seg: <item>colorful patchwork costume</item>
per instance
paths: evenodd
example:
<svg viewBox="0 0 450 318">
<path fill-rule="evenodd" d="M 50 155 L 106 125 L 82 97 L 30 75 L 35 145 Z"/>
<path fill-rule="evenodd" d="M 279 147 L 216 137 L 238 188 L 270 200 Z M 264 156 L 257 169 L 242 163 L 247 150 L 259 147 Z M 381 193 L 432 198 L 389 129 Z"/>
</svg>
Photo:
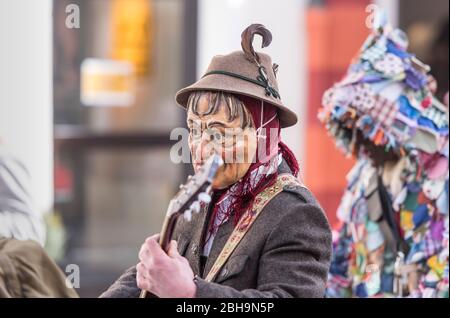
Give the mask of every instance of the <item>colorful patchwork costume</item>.
<svg viewBox="0 0 450 318">
<path fill-rule="evenodd" d="M 325 92 L 319 118 L 323 122 L 339 148 L 347 154 L 355 157 L 358 161 L 348 175 L 348 184 L 337 212 L 341 224 L 334 238 L 334 253 L 328 282 L 327 297 L 448 297 L 448 236 L 449 220 L 448 159 L 449 155 L 448 132 L 448 108 L 434 97 L 429 68 L 407 52 L 408 40 L 404 33 L 384 22 L 379 24 L 368 38 L 342 80 Z"/>
</svg>

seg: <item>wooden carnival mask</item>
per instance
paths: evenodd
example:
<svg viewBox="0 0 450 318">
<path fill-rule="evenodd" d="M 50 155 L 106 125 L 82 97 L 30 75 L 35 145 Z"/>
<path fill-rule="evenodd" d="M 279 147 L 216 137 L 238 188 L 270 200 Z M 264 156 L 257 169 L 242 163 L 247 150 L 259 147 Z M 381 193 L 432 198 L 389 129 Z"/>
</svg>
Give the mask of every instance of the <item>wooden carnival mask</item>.
<svg viewBox="0 0 450 318">
<path fill-rule="evenodd" d="M 196 172 L 212 153 L 217 153 L 222 157 L 224 164 L 217 173 L 217 176 L 213 184 L 213 188 L 218 189 L 223 189 L 239 181 L 247 172 L 255 157 L 257 146 L 257 138 L 252 117 L 241 101 L 234 95 L 221 92 L 215 92 L 199 91 L 191 94 L 189 98 L 187 110 L 187 123 L 189 130 L 189 145 L 193 162 L 194 169 Z"/>
</svg>

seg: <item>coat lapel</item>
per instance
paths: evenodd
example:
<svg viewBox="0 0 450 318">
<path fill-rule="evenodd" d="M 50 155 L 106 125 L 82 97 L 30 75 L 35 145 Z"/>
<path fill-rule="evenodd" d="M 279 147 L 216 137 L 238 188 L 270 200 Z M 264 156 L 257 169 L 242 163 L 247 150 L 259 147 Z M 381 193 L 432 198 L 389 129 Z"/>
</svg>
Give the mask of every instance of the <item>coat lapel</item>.
<svg viewBox="0 0 450 318">
<path fill-rule="evenodd" d="M 202 236 L 203 232 L 207 225 L 208 215 L 208 207 L 204 207 L 201 212 L 197 215 L 195 220 L 193 220 L 192 225 L 194 229 L 191 240 L 190 244 L 189 249 L 186 254 L 186 257 L 188 260 L 194 273 L 201 276 L 200 269 L 200 264 L 201 246 Z"/>
<path fill-rule="evenodd" d="M 234 228 L 234 223 L 232 217 L 230 217 L 229 220 L 220 226 L 212 244 L 211 250 L 205 266 L 204 271 L 202 277 L 206 277 L 214 263 L 217 258 L 225 245 Z"/>
</svg>

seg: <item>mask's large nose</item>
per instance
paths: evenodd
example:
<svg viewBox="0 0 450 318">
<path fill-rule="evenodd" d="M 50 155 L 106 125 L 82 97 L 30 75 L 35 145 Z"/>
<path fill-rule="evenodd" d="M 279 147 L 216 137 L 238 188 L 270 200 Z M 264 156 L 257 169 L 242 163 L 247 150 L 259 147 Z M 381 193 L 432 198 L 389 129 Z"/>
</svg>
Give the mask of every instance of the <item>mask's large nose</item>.
<svg viewBox="0 0 450 318">
<path fill-rule="evenodd" d="M 214 142 L 211 141 L 211 135 L 206 130 L 204 133 L 203 131 L 201 138 L 195 141 L 193 141 L 193 152 L 192 154 L 193 158 L 193 162 L 194 168 L 203 164 L 210 156 L 216 152 Z"/>
</svg>

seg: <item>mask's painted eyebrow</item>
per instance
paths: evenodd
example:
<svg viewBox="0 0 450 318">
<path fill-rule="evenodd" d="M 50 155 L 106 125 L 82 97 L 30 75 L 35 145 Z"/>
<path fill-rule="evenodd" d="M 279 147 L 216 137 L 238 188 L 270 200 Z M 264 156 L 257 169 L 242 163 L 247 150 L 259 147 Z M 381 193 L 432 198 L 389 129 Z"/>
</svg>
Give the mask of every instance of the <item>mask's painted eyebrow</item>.
<svg viewBox="0 0 450 318">
<path fill-rule="evenodd" d="M 212 127 L 216 126 L 225 127 L 225 128 L 229 126 L 225 123 L 220 121 L 212 121 L 208 123 L 208 127 Z"/>
</svg>

